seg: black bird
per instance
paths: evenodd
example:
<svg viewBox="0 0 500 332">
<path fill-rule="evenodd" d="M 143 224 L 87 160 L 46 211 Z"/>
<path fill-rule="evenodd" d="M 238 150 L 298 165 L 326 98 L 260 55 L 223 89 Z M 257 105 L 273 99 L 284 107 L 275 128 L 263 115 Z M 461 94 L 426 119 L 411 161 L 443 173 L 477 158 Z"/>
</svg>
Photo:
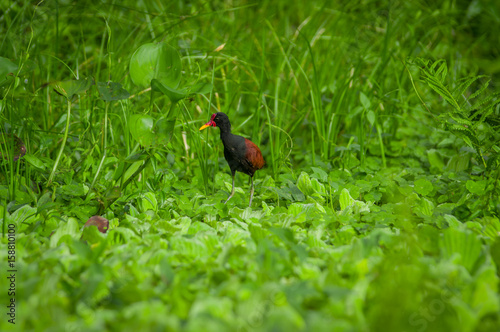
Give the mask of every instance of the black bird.
<svg viewBox="0 0 500 332">
<path fill-rule="evenodd" d="M 231 133 L 231 125 L 228 117 L 225 113 L 220 112 L 212 114 L 210 121 L 198 129 L 201 130 L 211 126 L 220 128 L 220 137 L 224 146 L 224 156 L 231 170 L 232 176 L 232 191 L 225 203 L 234 195 L 235 187 L 235 175 L 236 171 L 242 172 L 249 175 L 251 179 L 250 206 L 251 206 L 254 191 L 253 178 L 255 171 L 260 169 L 264 166 L 265 162 L 259 147 L 249 140 L 241 136 L 235 135 Z"/>
</svg>

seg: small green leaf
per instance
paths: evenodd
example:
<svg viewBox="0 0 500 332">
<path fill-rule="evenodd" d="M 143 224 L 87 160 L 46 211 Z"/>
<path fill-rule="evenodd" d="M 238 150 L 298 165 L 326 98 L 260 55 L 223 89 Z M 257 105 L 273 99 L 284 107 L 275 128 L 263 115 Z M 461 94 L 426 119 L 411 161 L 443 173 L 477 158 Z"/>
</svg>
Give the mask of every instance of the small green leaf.
<svg viewBox="0 0 500 332">
<path fill-rule="evenodd" d="M 434 167 L 441 171 L 444 167 L 445 166 L 441 155 L 438 150 L 432 149 L 431 149 L 427 151 L 427 153 L 428 159 L 431 166 L 432 167 Z"/>
<path fill-rule="evenodd" d="M 18 66 L 10 60 L 6 58 L 2 57 L 0 57 L 0 86 L 4 85 L 10 81 L 14 76 L 18 69 Z"/>
<path fill-rule="evenodd" d="M 129 98 L 130 94 L 126 89 L 124 89 L 120 83 L 112 82 L 98 82 L 97 87 L 100 94 L 101 99 L 105 101 L 109 101 L 120 100 Z"/>
<path fill-rule="evenodd" d="M 152 143 L 155 138 L 154 131 L 153 133 L 154 120 L 152 116 L 141 114 L 133 114 L 130 118 L 128 122 L 130 132 L 133 138 L 140 143 L 143 147 L 149 147 Z"/>
<path fill-rule="evenodd" d="M 35 62 L 29 59 L 27 59 L 22 65 L 21 71 L 19 72 L 19 76 L 22 76 L 31 72 L 37 69 L 38 68 L 38 64 Z"/>
<path fill-rule="evenodd" d="M 152 80 L 156 79 L 160 81 L 165 85 L 175 89 L 179 85 L 181 77 L 181 59 L 176 49 L 165 43 L 151 43 L 145 44 L 139 47 L 132 56 L 129 68 L 132 81 L 137 85 L 141 87 L 148 87 L 152 84 Z"/>
<path fill-rule="evenodd" d="M 367 114 L 366 112 L 366 117 L 370 123 L 370 124 L 372 127 L 375 122 L 375 112 L 374 112 L 371 110 L 369 110 Z"/>
<path fill-rule="evenodd" d="M 375 122 L 375 117 L 376 119 L 375 113 L 371 110 L 369 110 L 366 115 L 367 118 L 371 126 L 373 126 Z"/>
<path fill-rule="evenodd" d="M 360 101 L 362 105 L 365 110 L 369 110 L 371 107 L 371 103 L 368 97 L 362 92 L 360 92 Z"/>
<path fill-rule="evenodd" d="M 433 188 L 433 187 L 432 183 L 429 180 L 423 178 L 416 180 L 414 183 L 414 190 L 419 194 L 425 196 L 432 192 Z"/>
</svg>

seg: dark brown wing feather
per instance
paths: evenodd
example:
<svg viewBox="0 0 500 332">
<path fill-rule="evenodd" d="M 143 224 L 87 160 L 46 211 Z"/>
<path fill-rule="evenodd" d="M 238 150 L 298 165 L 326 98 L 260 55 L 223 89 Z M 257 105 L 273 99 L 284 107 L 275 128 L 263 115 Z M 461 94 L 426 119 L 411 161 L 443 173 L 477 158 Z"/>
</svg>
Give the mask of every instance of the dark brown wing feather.
<svg viewBox="0 0 500 332">
<path fill-rule="evenodd" d="M 263 158 L 262 154 L 258 146 L 249 140 L 245 138 L 246 150 L 245 157 L 245 161 L 249 163 L 249 166 L 255 170 L 259 170 L 260 169 L 264 166 L 265 162 Z"/>
</svg>

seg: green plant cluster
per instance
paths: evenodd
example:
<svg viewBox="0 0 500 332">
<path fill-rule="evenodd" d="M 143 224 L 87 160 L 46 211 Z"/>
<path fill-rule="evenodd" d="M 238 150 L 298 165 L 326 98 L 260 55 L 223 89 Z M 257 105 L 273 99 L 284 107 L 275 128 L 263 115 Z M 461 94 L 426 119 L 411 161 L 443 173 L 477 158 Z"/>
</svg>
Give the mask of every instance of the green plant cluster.
<svg viewBox="0 0 500 332">
<path fill-rule="evenodd" d="M 499 97 L 500 11 L 494 0 L 429 2 L 425 1 L 257 1 L 164 2 L 160 1 L 78 2 L 62 1 L 0 3 L 0 186 L 1 260 L 0 303 L 4 309 L 11 299 L 6 278 L 10 239 L 8 229 L 15 228 L 16 324 L 11 324 L 1 311 L 0 331 L 442 331 L 500 331 L 500 278 Z M 256 172 L 254 200 L 250 209 L 248 176 L 237 173 L 235 196 L 226 204 L 232 181 L 217 130 L 201 132 L 197 129 L 219 110 L 229 115 L 234 133 L 250 138 L 261 148 L 267 167 Z M 106 233 L 84 223 L 96 214 L 109 220 Z"/>
</svg>

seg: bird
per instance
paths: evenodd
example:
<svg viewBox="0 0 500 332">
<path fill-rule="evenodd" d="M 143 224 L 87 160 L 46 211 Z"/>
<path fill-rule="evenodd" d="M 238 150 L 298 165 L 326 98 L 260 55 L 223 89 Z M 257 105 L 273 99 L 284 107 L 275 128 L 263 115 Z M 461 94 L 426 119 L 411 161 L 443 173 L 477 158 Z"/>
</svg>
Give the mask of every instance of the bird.
<svg viewBox="0 0 500 332">
<path fill-rule="evenodd" d="M 250 176 L 251 182 L 250 200 L 249 207 L 251 207 L 254 191 L 253 176 L 256 171 L 263 168 L 265 164 L 261 151 L 257 145 L 251 141 L 241 136 L 237 135 L 231 133 L 231 125 L 228 116 L 222 112 L 218 112 L 211 115 L 211 120 L 199 128 L 200 131 L 208 127 L 218 127 L 220 130 L 220 135 L 224 148 L 224 156 L 230 168 L 232 176 L 232 189 L 230 195 L 224 203 L 225 204 L 233 197 L 235 190 L 235 177 L 236 171 L 242 172 Z"/>
</svg>

